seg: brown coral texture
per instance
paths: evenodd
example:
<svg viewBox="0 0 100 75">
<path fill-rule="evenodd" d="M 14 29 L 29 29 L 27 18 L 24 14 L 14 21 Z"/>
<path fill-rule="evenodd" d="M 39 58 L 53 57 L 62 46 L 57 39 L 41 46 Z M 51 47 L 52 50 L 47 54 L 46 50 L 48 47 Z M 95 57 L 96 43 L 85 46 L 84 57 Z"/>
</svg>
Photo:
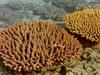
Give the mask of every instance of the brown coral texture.
<svg viewBox="0 0 100 75">
<path fill-rule="evenodd" d="M 6 67 L 7 66 L 12 69 L 20 72 L 23 71 L 29 71 L 41 69 L 42 67 L 51 65 L 51 66 L 57 62 L 63 62 L 64 60 L 68 60 L 75 59 L 75 60 L 79 59 L 81 54 L 82 54 L 83 49 L 81 44 L 80 44 L 78 40 L 69 34 L 62 28 L 54 24 L 49 23 L 44 21 L 32 21 L 30 22 L 23 22 L 17 23 L 13 25 L 12 25 L 4 30 L 0 32 L 0 54 L 1 58 L 5 61 L 3 61 Z"/>
<path fill-rule="evenodd" d="M 87 39 L 92 40 L 90 41 L 100 42 L 100 9 L 85 9 L 87 10 L 77 11 L 75 12 L 65 16 L 64 19 L 64 20 L 66 24 L 66 26 L 64 26 L 70 30 L 68 31 L 81 35 L 83 37 L 85 37 Z"/>
</svg>

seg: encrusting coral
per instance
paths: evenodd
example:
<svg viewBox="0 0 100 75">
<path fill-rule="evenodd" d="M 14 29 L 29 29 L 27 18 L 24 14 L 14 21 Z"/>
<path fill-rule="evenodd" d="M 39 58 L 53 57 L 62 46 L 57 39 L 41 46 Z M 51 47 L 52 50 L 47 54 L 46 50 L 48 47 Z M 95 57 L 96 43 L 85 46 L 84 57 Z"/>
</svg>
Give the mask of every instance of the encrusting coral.
<svg viewBox="0 0 100 75">
<path fill-rule="evenodd" d="M 29 72 L 33 70 L 38 71 L 38 69 L 41 69 L 42 67 L 52 65 L 59 62 L 63 62 L 65 60 L 69 61 L 74 59 L 75 60 L 79 60 L 81 55 L 83 51 L 82 45 L 79 42 L 75 37 L 69 34 L 68 33 L 68 32 L 59 26 L 55 25 L 56 24 L 49 23 L 45 21 L 31 21 L 27 22 L 23 21 L 25 22 L 19 22 L 10 26 L 9 27 L 5 29 L 0 32 L 0 57 L 5 61 L 3 61 L 6 67 L 7 65 L 10 68 L 19 72 L 24 71 Z"/>
<path fill-rule="evenodd" d="M 85 37 L 87 39 L 92 40 L 90 41 L 100 42 L 100 9 L 88 9 L 80 11 L 75 11 L 75 12 L 65 16 L 64 19 L 65 23 L 66 23 L 65 27 L 69 29 L 70 32 L 75 33 L 82 36 L 83 37 Z"/>
</svg>

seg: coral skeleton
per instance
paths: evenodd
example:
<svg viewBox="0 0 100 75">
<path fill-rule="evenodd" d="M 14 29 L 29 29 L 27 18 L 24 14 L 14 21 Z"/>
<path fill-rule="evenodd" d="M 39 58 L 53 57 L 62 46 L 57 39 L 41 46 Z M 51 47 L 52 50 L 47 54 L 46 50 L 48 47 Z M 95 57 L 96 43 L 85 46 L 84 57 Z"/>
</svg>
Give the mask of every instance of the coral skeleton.
<svg viewBox="0 0 100 75">
<path fill-rule="evenodd" d="M 69 34 L 68 33 L 68 32 L 59 26 L 51 23 L 49 23 L 45 21 L 27 21 L 29 22 L 24 21 L 22 22 L 18 22 L 1 31 L 0 32 L 0 56 L 3 60 L 4 64 L 10 68 L 19 72 L 24 71 L 28 72 L 33 71 L 31 70 L 37 71 L 43 67 L 45 66 L 45 67 L 50 65 L 51 66 L 56 63 L 61 62 L 63 62 L 65 60 L 69 61 L 74 59 L 75 60 L 79 60 L 81 55 L 82 55 L 83 50 L 82 46 L 77 39 L 73 36 Z"/>
<path fill-rule="evenodd" d="M 90 41 L 100 42 L 100 9 L 87 9 L 85 10 L 79 11 L 75 11 L 75 12 L 65 16 L 64 19 L 66 25 L 64 26 L 68 29 L 69 29 L 70 32 L 75 33 L 79 35 L 81 35 L 81 37 L 85 37 L 87 39 L 92 40 Z"/>
</svg>

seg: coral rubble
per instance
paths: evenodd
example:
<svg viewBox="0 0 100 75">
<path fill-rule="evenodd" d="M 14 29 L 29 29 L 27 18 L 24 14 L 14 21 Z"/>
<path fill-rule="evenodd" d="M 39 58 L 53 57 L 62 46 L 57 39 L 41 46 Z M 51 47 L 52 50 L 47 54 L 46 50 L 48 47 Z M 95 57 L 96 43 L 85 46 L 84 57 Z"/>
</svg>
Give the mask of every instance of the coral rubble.
<svg viewBox="0 0 100 75">
<path fill-rule="evenodd" d="M 73 74 L 71 75 L 100 75 L 100 70 L 99 72 L 100 68 L 100 49 L 96 50 L 98 49 L 87 48 L 89 47 L 85 48 L 82 56 L 82 60 L 72 68 L 68 68 L 67 66 L 67 73 L 65 74 L 69 74 L 69 72 Z"/>
<path fill-rule="evenodd" d="M 67 14 L 64 18 L 65 23 L 66 23 L 65 27 L 69 29 L 70 32 L 75 33 L 82 36 L 83 37 L 85 37 L 87 39 L 92 40 L 90 41 L 100 42 L 100 9 L 88 9 L 81 11 L 77 11 L 68 15 Z"/>
</svg>

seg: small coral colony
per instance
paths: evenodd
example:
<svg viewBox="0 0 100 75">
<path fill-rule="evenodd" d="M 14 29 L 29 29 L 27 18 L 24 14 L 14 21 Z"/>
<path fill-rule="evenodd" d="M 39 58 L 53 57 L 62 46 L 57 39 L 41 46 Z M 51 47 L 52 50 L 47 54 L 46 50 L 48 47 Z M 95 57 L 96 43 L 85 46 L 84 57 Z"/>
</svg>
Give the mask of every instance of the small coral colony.
<svg viewBox="0 0 100 75">
<path fill-rule="evenodd" d="M 0 31 L 0 56 L 3 60 L 4 64 L 9 67 L 9 68 L 18 72 L 29 72 L 33 70 L 36 71 L 41 71 L 42 68 L 46 67 L 60 64 L 62 61 L 62 64 L 65 60 L 69 62 L 69 61 L 76 60 L 80 60 L 83 52 L 83 46 L 79 41 L 74 35 L 78 35 L 93 42 L 99 43 L 100 41 L 100 9 L 85 9 L 87 10 L 77 11 L 76 11 L 73 13 L 66 15 L 64 18 L 65 25 L 64 28 L 52 23 L 49 23 L 45 21 L 28 21 L 18 22 L 14 24 L 9 26 L 9 27 L 4 29 Z M 69 33 L 73 33 L 73 35 L 71 34 Z"/>
</svg>

